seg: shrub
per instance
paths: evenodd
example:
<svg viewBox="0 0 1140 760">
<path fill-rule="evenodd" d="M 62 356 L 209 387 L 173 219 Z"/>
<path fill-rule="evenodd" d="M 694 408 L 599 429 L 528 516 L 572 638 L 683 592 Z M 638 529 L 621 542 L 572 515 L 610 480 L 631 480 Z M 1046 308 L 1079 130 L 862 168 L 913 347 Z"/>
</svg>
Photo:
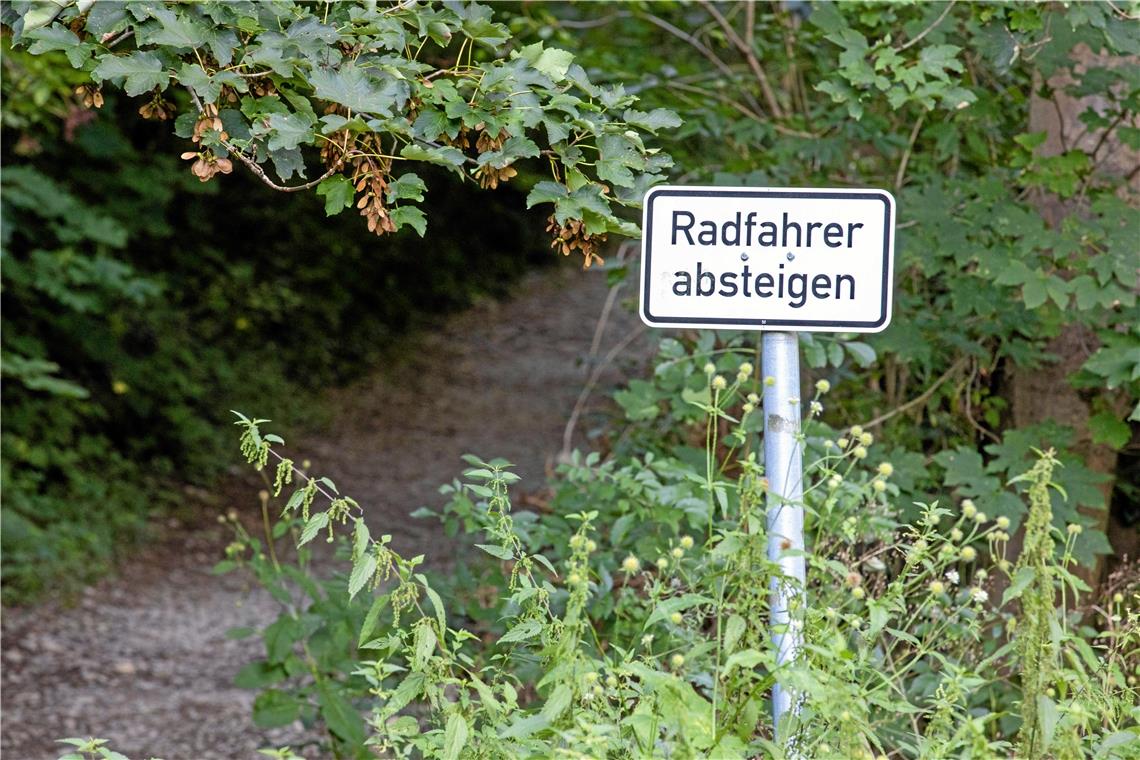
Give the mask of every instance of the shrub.
<svg viewBox="0 0 1140 760">
<path fill-rule="evenodd" d="M 708 426 L 702 458 L 689 449 L 602 462 L 595 454 L 565 466 L 555 500 L 581 499 L 588 508 L 548 516 L 513 512 L 508 488 L 518 480 L 505 461 L 470 458 L 463 482 L 447 487 L 452 498 L 444 519 L 479 540 L 483 615 L 472 615 L 464 584 L 431 581 L 421 570 L 424 557 L 404 558 L 390 549 L 391 536 L 372 537 L 361 508 L 328 480 L 303 473 L 277 451 L 281 438 L 261 432 L 265 420 L 240 419 L 243 453 L 254 465 L 274 471 L 277 491 L 293 487 L 274 535 L 256 539 L 240 528 L 224 568 L 247 564 L 287 609 L 264 633 L 268 658 L 243 670 L 243 683 L 262 686 L 254 716 L 263 726 L 302 720 L 323 723 L 336 756 L 519 757 L 784 756 L 774 741 L 767 694 L 775 682 L 803 696 L 802 712 L 786 726 L 798 752 L 813 757 L 1007 757 L 1017 745 L 1028 757 L 1126 757 L 1137 740 L 1134 659 L 1140 648 L 1136 612 L 1124 610 L 1122 596 L 1074 609 L 1068 603 L 1083 585 L 1069 570 L 1078 531 L 1053 528 L 1047 492 L 1059 462 L 1051 451 L 1013 485 L 1028 487 L 1030 535 L 1058 535 L 1059 553 L 1040 538 L 1015 564 L 1007 555 L 1010 521 L 967 499 L 955 506 L 933 502 L 900 509 L 899 467 L 874 455 L 874 435 L 854 427 L 838 434 L 818 420 L 826 384 L 820 384 L 804 426 L 809 579 L 796 619 L 807 640 L 802 658 L 778 669 L 766 624 L 769 583 L 779 570 L 766 558 L 764 465 L 756 449 L 756 376 L 747 366 L 725 381 L 717 369 L 738 369 L 722 361 L 694 375 L 704 390 L 687 399 Z M 278 560 L 270 545 L 289 530 L 302 548 L 320 535 L 331 542 L 343 529 L 351 533 L 341 552 L 351 570 L 327 583 Z M 704 358 L 688 356 L 685 363 L 698 368 Z"/>
</svg>

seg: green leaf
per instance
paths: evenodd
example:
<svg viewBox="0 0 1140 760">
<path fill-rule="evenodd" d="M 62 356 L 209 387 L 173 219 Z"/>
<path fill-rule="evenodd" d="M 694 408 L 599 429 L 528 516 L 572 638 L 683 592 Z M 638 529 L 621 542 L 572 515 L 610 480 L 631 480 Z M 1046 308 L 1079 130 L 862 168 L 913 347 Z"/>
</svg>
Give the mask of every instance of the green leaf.
<svg viewBox="0 0 1140 760">
<path fill-rule="evenodd" d="M 1110 411 L 1102 411 L 1089 418 L 1089 428 L 1094 442 L 1106 445 L 1116 449 L 1122 449 L 1131 439 L 1131 430 L 1129 425 Z"/>
<path fill-rule="evenodd" d="M 328 526 L 329 520 L 329 516 L 327 512 L 319 512 L 310 516 L 303 529 L 297 546 L 302 546 L 313 540 L 319 532 Z"/>
<path fill-rule="evenodd" d="M 1017 570 L 1012 579 L 1010 586 L 1006 588 L 1003 594 L 1001 605 L 1004 606 L 1011 600 L 1019 598 L 1036 576 L 1033 567 L 1022 567 Z"/>
<path fill-rule="evenodd" d="M 485 552 L 495 557 L 504 561 L 509 561 L 515 558 L 513 553 L 510 549 L 497 545 L 476 544 L 475 546 Z"/>
<path fill-rule="evenodd" d="M 623 114 L 623 119 L 627 124 L 655 133 L 661 129 L 680 127 L 683 122 L 680 117 L 674 112 L 664 108 L 658 108 L 649 112 L 645 112 L 629 109 Z"/>
<path fill-rule="evenodd" d="M 423 210 L 417 207 L 405 205 L 392 209 L 389 214 L 392 221 L 398 230 L 405 226 L 411 226 L 418 234 L 422 238 L 426 232 L 427 220 Z"/>
<path fill-rule="evenodd" d="M 703 595 L 692 593 L 688 593 L 681 596 L 665 600 L 659 603 L 645 623 L 646 628 L 659 621 L 666 619 L 674 613 L 682 611 L 698 605 L 714 603 L 712 599 Z"/>
<path fill-rule="evenodd" d="M 540 714 L 544 719 L 550 723 L 556 721 L 569 706 L 572 700 L 572 690 L 569 684 L 565 683 L 559 683 L 555 688 L 543 706 Z"/>
<path fill-rule="evenodd" d="M 355 561 L 350 577 L 348 586 L 349 598 L 354 598 L 359 591 L 372 580 L 377 568 L 377 559 L 375 554 L 369 552 L 362 555 Z"/>
<path fill-rule="evenodd" d="M 764 661 L 765 657 L 763 653 L 753 649 L 747 649 L 732 654 L 726 659 L 724 667 L 724 674 L 726 678 L 734 668 L 739 667 L 747 669 L 753 668 Z"/>
<path fill-rule="evenodd" d="M 847 351 L 860 367 L 867 367 L 874 363 L 876 359 L 876 351 L 869 345 L 859 341 L 849 341 L 844 344 Z"/>
<path fill-rule="evenodd" d="M 338 69 L 316 69 L 309 78 L 318 98 L 338 103 L 353 111 L 381 116 L 390 116 L 392 112 L 393 100 L 383 94 L 366 71 L 354 65 L 347 65 Z"/>
<path fill-rule="evenodd" d="M 317 699 L 320 715 L 327 725 L 330 731 L 343 741 L 350 746 L 355 747 L 362 745 L 365 739 L 365 730 L 363 721 L 360 715 L 340 693 L 336 693 L 326 680 L 321 685 L 318 691 Z"/>
<path fill-rule="evenodd" d="M 124 79 L 123 89 L 128 96 L 136 96 L 157 88 L 165 88 L 169 81 L 170 75 L 165 71 L 159 58 L 153 52 L 135 51 L 128 55 L 122 56 L 107 54 L 100 57 L 98 64 L 92 72 L 92 76 L 99 81 L 120 78 Z"/>
<path fill-rule="evenodd" d="M 405 200 L 423 201 L 427 186 L 419 176 L 411 172 L 406 172 L 393 180 L 389 183 L 386 195 L 389 202 Z"/>
<path fill-rule="evenodd" d="M 541 623 L 535 620 L 527 620 L 512 628 L 498 640 L 500 644 L 513 643 L 527 640 L 539 634 L 542 629 Z"/>
<path fill-rule="evenodd" d="M 326 216 L 332 216 L 337 214 L 353 205 L 355 194 L 355 190 L 350 180 L 341 174 L 336 174 L 322 181 L 316 188 L 317 195 L 325 198 L 325 210 Z"/>
<path fill-rule="evenodd" d="M 314 126 L 315 122 L 301 114 L 293 113 L 274 113 L 267 118 L 267 125 L 272 130 L 267 146 L 270 151 L 294 149 L 315 139 Z"/>
<path fill-rule="evenodd" d="M 249 663 L 241 668 L 234 678 L 234 686 L 245 689 L 260 689 L 286 679 L 285 669 L 279 665 L 262 660 Z"/>
<path fill-rule="evenodd" d="M 283 691 L 275 689 L 268 689 L 258 694 L 253 705 L 253 721 L 259 728 L 270 728 L 288 725 L 298 718 L 302 703 L 295 697 Z"/>
<path fill-rule="evenodd" d="M 204 25 L 195 19 L 188 18 L 185 11 L 181 14 L 177 14 L 174 10 L 157 7 L 151 7 L 149 11 L 151 16 L 159 21 L 161 28 L 145 35 L 145 42 L 155 45 L 177 48 L 196 48 L 206 43 L 207 30 Z M 181 6 L 187 9 L 191 6 Z"/>
<path fill-rule="evenodd" d="M 446 167 L 454 170 L 465 163 L 466 157 L 462 152 L 452 146 L 426 147 L 414 144 L 407 144 L 402 148 L 400 153 L 401 157 L 411 160 L 422 161 Z"/>
<path fill-rule="evenodd" d="M 368 640 L 375 629 L 379 619 L 380 614 L 389 601 L 389 595 L 385 594 L 378 597 L 374 600 L 367 613 L 361 627 L 358 638 L 358 647 L 361 646 Z"/>
<path fill-rule="evenodd" d="M 724 652 L 731 653 L 746 629 L 746 624 L 744 618 L 737 614 L 732 614 L 728 619 L 726 623 L 724 637 Z"/>
<path fill-rule="evenodd" d="M 444 760 L 457 760 L 466 744 L 469 728 L 466 720 L 461 713 L 456 710 L 451 713 L 446 723 L 443 756 Z"/>
<path fill-rule="evenodd" d="M 556 48 L 548 48 L 543 50 L 541 54 L 532 64 L 533 68 L 551 78 L 556 84 L 565 79 L 568 70 L 574 59 L 574 55 L 567 51 Z"/>
</svg>

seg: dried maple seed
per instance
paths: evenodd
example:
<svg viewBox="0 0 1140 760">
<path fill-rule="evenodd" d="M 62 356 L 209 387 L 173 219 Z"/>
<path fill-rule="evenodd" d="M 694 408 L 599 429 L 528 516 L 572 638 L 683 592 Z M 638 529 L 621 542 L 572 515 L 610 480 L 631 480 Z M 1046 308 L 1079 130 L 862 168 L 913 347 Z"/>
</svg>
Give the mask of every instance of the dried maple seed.
<svg viewBox="0 0 1140 760">
<path fill-rule="evenodd" d="M 584 223 L 580 220 L 571 219 L 564 224 L 559 224 L 554 215 L 550 215 L 547 230 L 555 236 L 550 246 L 564 255 L 568 255 L 575 250 L 579 250 L 584 259 L 583 268 L 589 268 L 593 263 L 604 264 L 604 259 L 597 254 L 599 244 L 606 242 L 607 236 L 603 234 L 592 235 L 586 231 Z"/>
</svg>

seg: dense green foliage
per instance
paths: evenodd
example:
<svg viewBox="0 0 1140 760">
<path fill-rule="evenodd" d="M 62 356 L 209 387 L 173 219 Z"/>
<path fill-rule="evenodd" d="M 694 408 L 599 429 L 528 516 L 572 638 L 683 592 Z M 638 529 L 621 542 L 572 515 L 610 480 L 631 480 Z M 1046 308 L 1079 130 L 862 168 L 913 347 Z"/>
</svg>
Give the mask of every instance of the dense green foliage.
<svg viewBox="0 0 1140 760">
<path fill-rule="evenodd" d="M 636 234 L 618 214 L 673 165 L 645 137 L 660 130 L 681 181 L 731 184 L 889 187 L 900 200 L 895 324 L 867 339 L 803 335 L 802 350 L 817 392 L 806 407 L 809 604 L 793 611 L 808 643 L 801 659 L 779 668 L 764 629 L 769 582 L 788 582 L 765 557 L 765 468 L 760 452 L 755 347 L 748 336 L 714 333 L 663 340 L 655 372 L 615 395 L 625 415 L 610 450 L 577 457 L 557 478 L 549 515 L 511 512 L 509 465 L 472 459 L 442 516 L 450 532 L 476 536 L 483 553 L 448 578 L 432 579 L 370 531 L 362 506 L 293 466 L 258 420 L 240 419 L 244 457 L 274 474 L 283 516 L 271 535 L 254 537 L 240 526 L 222 569 L 249 568 L 282 605 L 282 615 L 262 632 L 267 656 L 242 671 L 238 683 L 259 690 L 253 717 L 259 725 L 320 724 L 335 757 L 614 757 L 785 756 L 769 718 L 768 690 L 777 682 L 803 696 L 803 714 L 783 727 L 807 757 L 1132 757 L 1139 742 L 1135 661 L 1140 652 L 1135 573 L 1107 579 L 1096 558 L 1107 553 L 1107 491 L 1140 419 L 1140 314 L 1136 288 L 1137 174 L 1126 158 L 1140 150 L 1140 44 L 1133 11 L 1112 4 L 784 3 L 533 4 L 507 10 L 505 27 L 480 6 L 455 4 L 13 3 L 13 32 L 33 55 L 60 55 L 86 75 L 50 74 L 93 106 L 113 87 L 151 98 L 140 110 L 191 141 L 189 172 L 204 182 L 244 167 L 265 185 L 315 190 L 329 215 L 355 205 L 371 232 L 424 231 L 423 179 L 404 167 L 428 163 L 493 189 L 530 167 L 528 204 L 553 204 L 554 247 L 595 264 L 606 233 Z M 15 175 L 16 202 L 46 230 L 57 255 L 44 257 L 26 231 L 13 287 L 55 299 L 77 313 L 114 314 L 86 291 L 149 304 L 168 291 L 140 264 L 103 263 L 126 244 L 109 209 L 45 190 L 39 174 Z M 91 391 L 55 371 L 52 336 L 4 348 L 21 393 L 50 393 L 53 412 Z M 307 543 L 351 525 L 344 576 L 321 580 L 308 567 Z M 258 302 L 286 333 L 297 324 L 287 298 L 269 291 Z M 99 366 L 112 395 L 130 400 L 132 386 Z M 276 545 L 287 537 L 301 548 L 299 565 L 280 561 Z M 60 440 L 52 451 L 109 455 L 98 439 L 86 449 Z M 1026 377 L 1056 377 L 1042 401 Z M 1062 420 L 1040 412 L 1053 396 L 1066 402 Z M 74 211 L 94 214 L 70 228 Z M 239 275 L 224 267 L 222 289 Z"/>
<path fill-rule="evenodd" d="M 434 202 L 439 214 L 453 221 L 432 232 L 429 256 L 415 234 L 402 233 L 379 244 L 355 218 L 326 218 L 321 199 L 312 194 L 276 195 L 246 174 L 201 184 L 178 159 L 182 144 L 165 127 L 132 119 L 137 105 L 111 94 L 101 111 L 86 110 L 72 98 L 73 79 L 51 77 L 68 70 L 61 53 L 34 57 L 17 50 L 4 52 L 3 288 L 4 460 L 3 551 L 5 600 L 11 601 L 96 577 L 143 527 L 146 514 L 163 505 L 178 509 L 186 498 L 178 483 L 207 484 L 228 460 L 224 433 L 227 408 L 269 399 L 282 421 L 301 419 L 297 395 L 353 378 L 391 349 L 394 337 L 437 314 L 465 305 L 476 292 L 503 294 L 523 264 L 545 261 L 542 216 L 524 213 L 524 195 L 508 188 L 475 204 L 472 190 L 433 168 L 424 173 L 440 190 Z"/>
<path fill-rule="evenodd" d="M 1140 143 L 1140 66 L 1125 57 L 1140 52 L 1135 19 L 1110 4 L 791 4 L 786 7 L 701 4 L 535 6 L 515 26 L 577 51 L 595 78 L 621 81 L 649 105 L 675 109 L 685 122 L 668 145 L 686 181 L 727 184 L 886 187 L 897 195 L 899 207 L 895 317 L 889 330 L 866 339 L 880 359 L 838 387 L 850 419 L 869 420 L 890 412 L 883 431 L 890 440 L 927 452 L 994 446 L 1015 419 L 1010 392 L 1015 376 L 1068 357 L 1049 355 L 1050 338 L 1079 329 L 1085 353 L 1068 379 L 1090 399 L 1089 430 L 1033 429 L 1019 433 L 1022 454 L 1028 445 L 1100 444 L 1119 450 L 1133 438 L 1129 423 L 1140 419 L 1140 314 L 1136 294 L 1138 212 L 1134 168 Z M 1048 110 L 1075 109 L 1061 136 L 1030 128 L 1034 97 Z M 827 344 L 805 338 L 804 356 L 811 367 L 825 367 Z M 995 486 L 981 484 L 981 460 L 962 496 L 989 495 Z M 1047 221 L 1041 208 L 1052 203 L 1073 211 L 1061 221 Z M 1103 511 L 1104 497 L 1086 488 L 1076 502 Z M 1042 153 L 1046 139 L 1059 143 L 1059 155 Z M 1101 57 L 1080 59 L 1082 45 Z M 1050 84 L 1071 76 L 1069 86 Z"/>
<path fill-rule="evenodd" d="M 755 399 L 761 383 L 746 353 L 721 353 L 714 363 L 700 350 L 664 358 L 661 365 L 692 380 L 670 428 L 709 431 L 704 451 L 659 440 L 659 455 L 578 458 L 562 470 L 551 516 L 512 512 L 507 488 L 518 480 L 504 461 L 470 458 L 464 481 L 450 488 L 445 520 L 475 541 L 484 554 L 441 586 L 417 570 L 424 557 L 404 558 L 390 549 L 391 535 L 372 537 L 362 508 L 327 479 L 302 472 L 275 450 L 282 440 L 261 430 L 264 420 L 240 419 L 242 452 L 254 465 L 273 470 L 285 517 L 269 536 L 253 537 L 239 524 L 223 570 L 247 566 L 282 604 L 282 616 L 262 632 L 267 657 L 246 667 L 237 682 L 260 689 L 253 718 L 265 727 L 301 720 L 325 726 L 334 756 L 458 757 L 785 757 L 785 748 L 774 742 L 767 693 L 775 681 L 804 695 L 803 714 L 784 728 L 807 756 L 823 758 L 946 757 L 1131 757 L 1138 740 L 1134 660 L 1140 652 L 1140 619 L 1124 609 L 1122 589 L 1072 610 L 1067 600 L 1088 587 L 1071 572 L 1079 526 L 1053 529 L 1049 491 L 1059 464 L 1050 451 L 1010 484 L 1028 504 L 1029 537 L 1017 562 L 1006 557 L 1011 521 L 981 512 L 971 499 L 953 509 L 920 503 L 910 517 L 896 505 L 907 499 L 909 477 L 879 452 L 873 436 L 857 427 L 839 432 L 819 420 L 829 385 L 820 382 L 805 423 L 810 605 L 793 611 L 807 642 L 803 658 L 777 668 L 773 641 L 756 621 L 767 618 L 769 580 L 781 572 L 766 556 L 764 466 L 759 462 Z M 345 524 L 341 558 L 352 570 L 323 583 L 307 568 L 307 543 L 323 536 L 331 542 Z M 272 546 L 284 535 L 302 548 L 300 566 L 279 562 Z"/>
</svg>

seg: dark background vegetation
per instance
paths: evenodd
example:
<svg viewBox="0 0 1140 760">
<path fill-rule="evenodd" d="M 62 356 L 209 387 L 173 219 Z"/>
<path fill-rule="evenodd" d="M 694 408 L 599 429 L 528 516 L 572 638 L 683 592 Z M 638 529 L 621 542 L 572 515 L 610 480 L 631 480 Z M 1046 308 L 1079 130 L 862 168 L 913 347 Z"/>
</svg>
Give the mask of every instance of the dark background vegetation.
<svg viewBox="0 0 1140 760">
<path fill-rule="evenodd" d="M 352 212 L 329 218 L 315 193 L 274 193 L 243 170 L 204 185 L 191 175 L 169 123 L 144 122 L 135 112 L 142 100 L 109 94 L 102 110 L 82 109 L 42 72 L 60 63 L 4 49 L 3 214 L 3 344 L 6 376 L 3 386 L 3 582 L 6 601 L 20 601 L 48 589 L 67 590 L 95 577 L 146 531 L 146 516 L 178 506 L 184 483 L 209 485 L 233 458 L 229 408 L 273 410 L 283 425 L 313 420 L 314 390 L 351 381 L 393 349 L 394 338 L 469 303 L 477 295 L 503 296 L 521 271 L 551 261 L 542 214 L 525 211 L 525 193 L 511 187 L 489 194 L 442 171 L 425 170 L 432 221 L 424 240 L 411 232 L 377 239 Z M 59 369 L 19 378 L 11 354 L 53 362 Z"/>
</svg>

